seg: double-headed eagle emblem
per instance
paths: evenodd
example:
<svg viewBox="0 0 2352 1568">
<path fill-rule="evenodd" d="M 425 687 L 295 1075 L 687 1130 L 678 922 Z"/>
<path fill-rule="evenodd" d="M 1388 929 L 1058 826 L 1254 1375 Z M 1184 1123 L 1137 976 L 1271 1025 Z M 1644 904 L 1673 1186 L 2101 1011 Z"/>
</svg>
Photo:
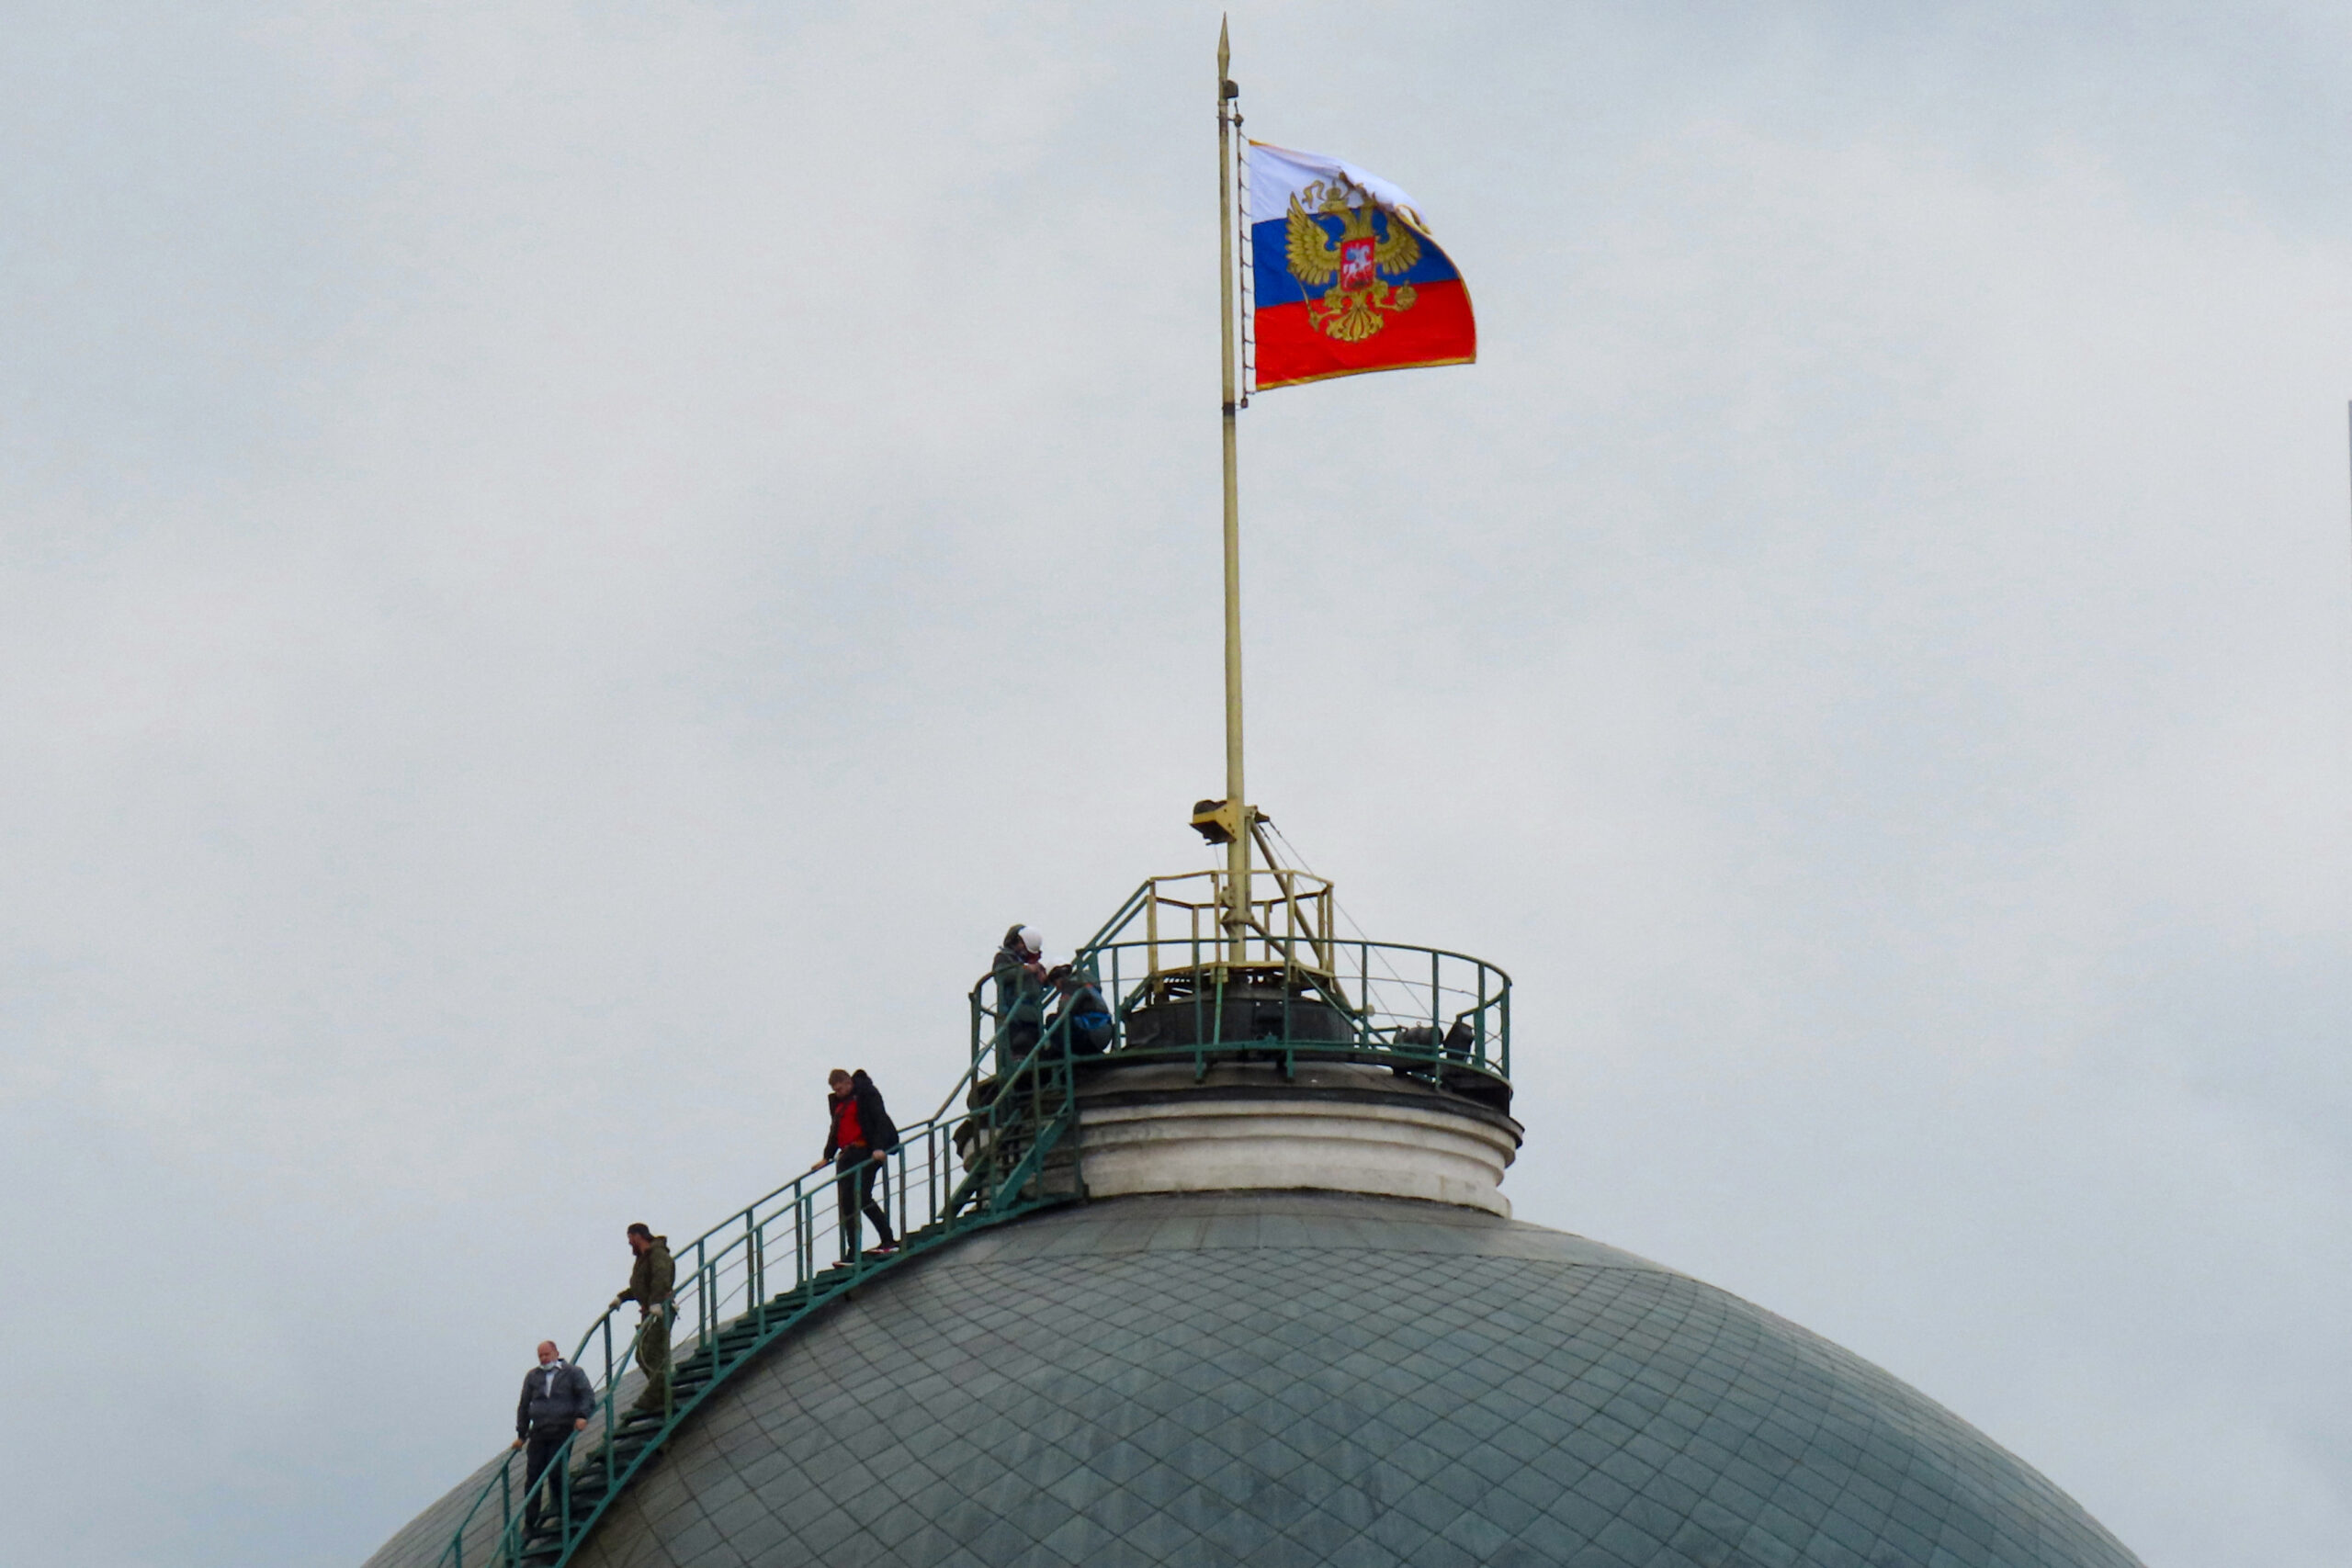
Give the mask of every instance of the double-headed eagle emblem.
<svg viewBox="0 0 2352 1568">
<path fill-rule="evenodd" d="M 1292 275 L 1311 288 L 1337 282 L 1321 299 L 1309 301 L 1309 321 L 1330 337 L 1352 344 L 1377 334 L 1385 324 L 1386 314 L 1411 309 L 1417 296 L 1413 287 L 1383 282 L 1382 274 L 1398 275 L 1411 268 L 1420 257 L 1420 245 L 1408 220 L 1381 208 L 1369 193 L 1344 182 L 1316 182 L 1291 197 L 1286 227 L 1286 262 Z M 1341 226 L 1336 239 L 1321 220 L 1325 216 L 1340 220 Z"/>
</svg>

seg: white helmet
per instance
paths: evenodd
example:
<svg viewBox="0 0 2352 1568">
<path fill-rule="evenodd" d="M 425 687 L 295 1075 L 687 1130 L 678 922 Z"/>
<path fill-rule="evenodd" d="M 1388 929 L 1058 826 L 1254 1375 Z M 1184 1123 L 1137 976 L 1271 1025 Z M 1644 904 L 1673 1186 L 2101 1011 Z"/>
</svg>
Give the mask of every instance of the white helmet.
<svg viewBox="0 0 2352 1568">
<path fill-rule="evenodd" d="M 1042 938 L 1035 928 L 1024 925 L 1019 929 L 1017 935 L 1020 942 L 1027 953 L 1033 956 L 1041 956 L 1044 951 Z"/>
</svg>

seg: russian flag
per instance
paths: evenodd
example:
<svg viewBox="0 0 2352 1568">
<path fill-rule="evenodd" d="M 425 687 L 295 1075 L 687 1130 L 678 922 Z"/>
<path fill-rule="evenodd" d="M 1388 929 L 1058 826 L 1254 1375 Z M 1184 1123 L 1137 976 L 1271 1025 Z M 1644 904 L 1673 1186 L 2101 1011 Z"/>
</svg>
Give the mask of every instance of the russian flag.
<svg viewBox="0 0 2352 1568">
<path fill-rule="evenodd" d="M 1374 371 L 1468 363 L 1476 359 L 1476 326 L 1466 286 L 1400 188 L 1341 160 L 1250 141 L 1247 150 L 1247 217 L 1254 252 L 1252 320 L 1259 390 Z"/>
</svg>

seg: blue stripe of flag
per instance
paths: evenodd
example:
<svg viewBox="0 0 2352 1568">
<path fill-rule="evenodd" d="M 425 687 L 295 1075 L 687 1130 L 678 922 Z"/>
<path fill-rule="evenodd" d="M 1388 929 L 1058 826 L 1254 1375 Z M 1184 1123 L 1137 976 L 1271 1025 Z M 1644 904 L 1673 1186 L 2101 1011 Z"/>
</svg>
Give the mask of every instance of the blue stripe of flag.
<svg viewBox="0 0 2352 1568">
<path fill-rule="evenodd" d="M 1310 289 L 1289 272 L 1286 260 L 1286 218 L 1262 221 L 1253 226 L 1255 304 L 1262 309 L 1319 298 L 1338 282 L 1336 273 L 1329 284 Z M 1419 237 L 1420 255 L 1414 266 L 1402 275 L 1381 274 L 1384 282 L 1426 284 L 1457 279 L 1460 275 L 1441 249 L 1425 235 Z M 1314 217 L 1336 244 L 1343 221 L 1336 217 Z M 1375 218 L 1375 232 L 1385 239 L 1391 216 L 1383 210 Z"/>
</svg>

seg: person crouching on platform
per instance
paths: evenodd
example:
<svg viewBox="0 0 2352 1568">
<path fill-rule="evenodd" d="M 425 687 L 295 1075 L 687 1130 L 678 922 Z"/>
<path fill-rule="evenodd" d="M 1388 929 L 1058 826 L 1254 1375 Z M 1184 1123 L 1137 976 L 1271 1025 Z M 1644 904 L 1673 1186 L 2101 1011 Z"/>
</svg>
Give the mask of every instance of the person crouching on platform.
<svg viewBox="0 0 2352 1568">
<path fill-rule="evenodd" d="M 829 1076 L 829 1133 L 823 1154 L 812 1170 L 833 1161 L 837 1171 L 841 1260 L 847 1263 L 858 1256 L 862 1244 L 861 1213 L 874 1223 L 880 1238 L 876 1252 L 888 1256 L 898 1247 L 887 1214 L 886 1156 L 899 1146 L 899 1135 L 879 1093 L 864 1069 L 852 1073 L 836 1068 Z"/>
<path fill-rule="evenodd" d="M 665 1236 L 657 1236 L 642 1223 L 628 1226 L 627 1240 L 635 1259 L 628 1286 L 612 1301 L 616 1309 L 624 1301 L 637 1301 L 640 1314 L 636 1353 L 639 1367 L 646 1374 L 646 1384 L 631 1408 L 638 1411 L 656 1411 L 664 1408 L 668 1389 L 670 1325 L 668 1308 L 674 1283 L 674 1265 Z"/>
<path fill-rule="evenodd" d="M 1066 1032 L 1069 1051 L 1076 1055 L 1096 1055 L 1107 1049 L 1114 1038 L 1112 1016 L 1099 988 L 1085 976 L 1068 964 L 1057 964 L 1046 978 L 1059 998 L 1058 1010 L 1047 1029 L 1061 1028 Z"/>
</svg>

